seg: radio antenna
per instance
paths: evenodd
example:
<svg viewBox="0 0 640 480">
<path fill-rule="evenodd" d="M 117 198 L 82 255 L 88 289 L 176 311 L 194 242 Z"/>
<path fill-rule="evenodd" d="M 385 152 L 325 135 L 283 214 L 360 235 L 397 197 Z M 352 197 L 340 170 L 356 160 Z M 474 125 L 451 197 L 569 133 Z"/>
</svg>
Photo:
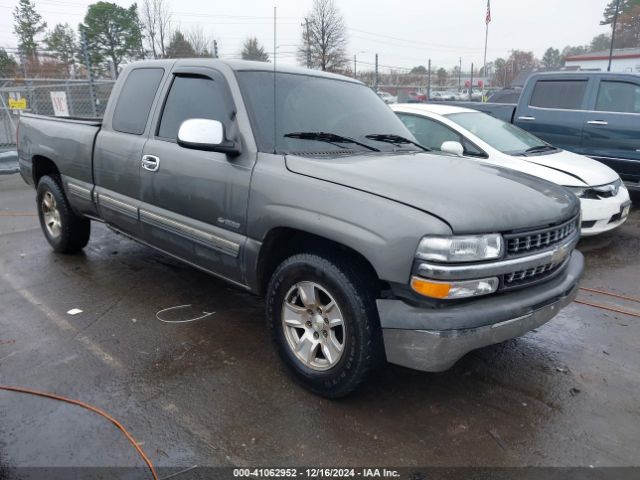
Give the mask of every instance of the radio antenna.
<svg viewBox="0 0 640 480">
<path fill-rule="evenodd" d="M 277 152 L 277 121 L 276 98 L 276 70 L 277 52 L 276 35 L 277 31 L 276 27 L 277 11 L 277 7 L 274 5 L 273 20 L 274 21 L 273 28 L 273 92 L 273 115 L 274 147 L 274 154 L 278 153 Z"/>
</svg>

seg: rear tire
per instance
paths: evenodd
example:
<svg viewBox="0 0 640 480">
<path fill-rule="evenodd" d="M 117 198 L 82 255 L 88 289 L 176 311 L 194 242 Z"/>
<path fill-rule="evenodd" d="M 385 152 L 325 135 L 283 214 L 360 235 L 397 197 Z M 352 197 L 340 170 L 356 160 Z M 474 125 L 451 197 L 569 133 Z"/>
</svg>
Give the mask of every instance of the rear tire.
<svg viewBox="0 0 640 480">
<path fill-rule="evenodd" d="M 371 279 L 363 277 L 361 272 L 345 259 L 337 256 L 307 253 L 295 255 L 283 261 L 276 269 L 271 278 L 266 295 L 266 317 L 272 339 L 282 360 L 297 381 L 315 393 L 328 398 L 344 397 L 359 388 L 375 370 L 384 363 L 384 352 L 380 327 Z"/>
<path fill-rule="evenodd" d="M 41 227 L 47 240 L 54 250 L 59 253 L 75 253 L 83 249 L 88 243 L 90 236 L 90 220 L 75 214 L 72 210 L 61 186 L 59 176 L 43 176 L 39 181 L 37 187 L 37 209 Z"/>
</svg>

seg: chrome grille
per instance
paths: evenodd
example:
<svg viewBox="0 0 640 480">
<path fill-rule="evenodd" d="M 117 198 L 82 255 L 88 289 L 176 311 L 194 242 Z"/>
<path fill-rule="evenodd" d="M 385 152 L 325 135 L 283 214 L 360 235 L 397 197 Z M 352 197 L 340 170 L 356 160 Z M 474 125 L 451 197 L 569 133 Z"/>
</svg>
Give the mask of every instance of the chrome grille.
<svg viewBox="0 0 640 480">
<path fill-rule="evenodd" d="M 567 222 L 556 226 L 529 232 L 505 235 L 507 256 L 519 256 L 546 249 L 555 245 L 570 237 L 577 232 L 577 228 L 578 218 L 576 217 Z"/>
<path fill-rule="evenodd" d="M 552 263 L 538 266 L 534 268 L 530 268 L 526 270 L 517 271 L 503 275 L 503 289 L 513 288 L 538 282 L 546 278 L 558 270 L 559 265 Z"/>
</svg>

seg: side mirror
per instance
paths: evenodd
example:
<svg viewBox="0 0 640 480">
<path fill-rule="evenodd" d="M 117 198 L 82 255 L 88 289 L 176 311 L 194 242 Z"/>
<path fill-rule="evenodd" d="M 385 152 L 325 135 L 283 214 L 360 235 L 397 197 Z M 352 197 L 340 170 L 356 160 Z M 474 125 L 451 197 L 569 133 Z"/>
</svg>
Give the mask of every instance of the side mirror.
<svg viewBox="0 0 640 480">
<path fill-rule="evenodd" d="M 461 143 L 454 141 L 447 141 L 442 143 L 441 147 L 441 151 L 447 153 L 452 154 L 458 156 L 464 156 L 464 148 Z"/>
<path fill-rule="evenodd" d="M 224 126 L 220 121 L 208 119 L 193 118 L 183 121 L 179 128 L 177 142 L 181 147 L 199 150 L 212 151 L 224 153 L 231 155 L 239 155 L 240 151 L 234 142 L 225 138 Z"/>
</svg>

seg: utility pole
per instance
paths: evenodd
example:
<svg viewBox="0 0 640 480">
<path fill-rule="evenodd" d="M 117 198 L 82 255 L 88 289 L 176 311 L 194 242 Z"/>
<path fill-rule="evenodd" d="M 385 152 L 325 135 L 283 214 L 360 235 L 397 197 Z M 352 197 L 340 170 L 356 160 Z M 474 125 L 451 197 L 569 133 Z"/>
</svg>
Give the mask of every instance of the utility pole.
<svg viewBox="0 0 640 480">
<path fill-rule="evenodd" d="M 611 40 L 609 56 L 607 72 L 610 72 L 611 70 L 612 61 L 614 45 L 618 17 L 619 11 L 620 0 L 617 0 L 616 4 L 616 8 L 614 17 L 613 28 L 611 38 Z"/>
<path fill-rule="evenodd" d="M 474 69 L 474 65 L 472 62 L 471 66 L 470 81 L 470 85 L 468 93 L 469 97 L 469 101 L 472 101 L 473 81 Z"/>
<path fill-rule="evenodd" d="M 357 78 L 357 54 L 354 54 L 354 78 Z"/>
<path fill-rule="evenodd" d="M 460 57 L 459 62 L 458 81 L 458 90 L 461 91 L 461 75 L 462 61 L 462 57 Z"/>
<path fill-rule="evenodd" d="M 213 56 L 214 58 L 218 58 L 218 47 L 217 40 L 214 40 L 213 43 L 214 50 L 214 54 Z"/>
<path fill-rule="evenodd" d="M 426 100 L 428 101 L 430 100 L 431 88 L 431 59 L 429 59 L 428 62 L 428 71 L 427 76 L 428 74 L 427 83 L 427 93 Z"/>
<path fill-rule="evenodd" d="M 93 116 L 96 117 L 98 116 L 96 107 L 97 103 L 97 98 L 95 92 L 95 88 L 93 75 L 91 61 L 88 49 L 87 41 L 85 32 L 81 30 L 81 46 L 85 63 L 85 66 L 87 70 L 89 91 L 92 109 Z M 117 71 L 116 76 L 117 78 Z"/>
<path fill-rule="evenodd" d="M 378 71 L 378 55 L 376 52 L 375 57 L 375 90 L 377 93 L 378 89 L 379 82 Z"/>
</svg>

